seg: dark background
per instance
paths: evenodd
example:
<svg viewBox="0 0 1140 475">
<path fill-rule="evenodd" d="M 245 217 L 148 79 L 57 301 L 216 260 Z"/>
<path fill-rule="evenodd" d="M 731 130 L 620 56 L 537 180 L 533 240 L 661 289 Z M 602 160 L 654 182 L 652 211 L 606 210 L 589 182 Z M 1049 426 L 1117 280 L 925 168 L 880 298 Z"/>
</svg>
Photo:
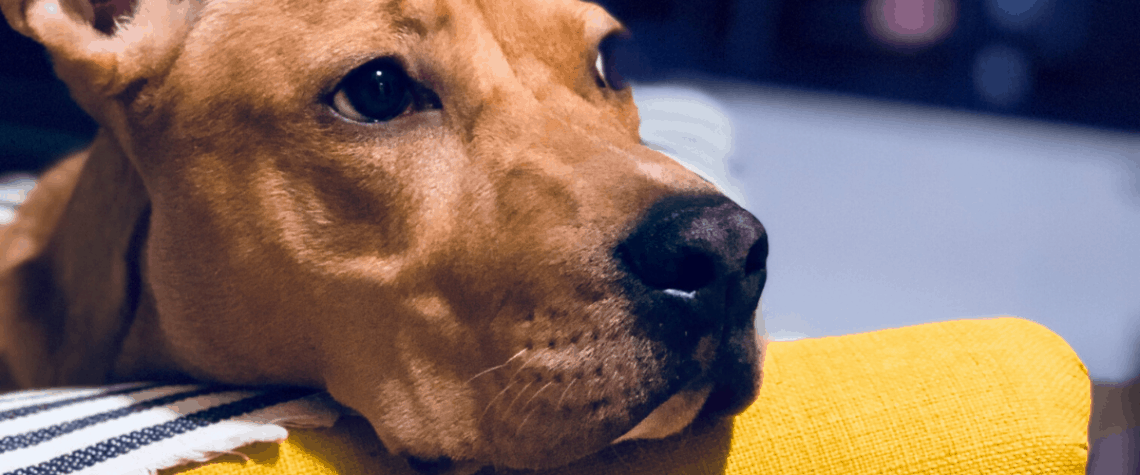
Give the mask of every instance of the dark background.
<svg viewBox="0 0 1140 475">
<path fill-rule="evenodd" d="M 629 77 L 647 82 L 682 77 L 715 77 L 1013 115 L 1135 132 L 1140 130 L 1140 2 L 1129 0 L 925 0 L 927 18 L 945 31 L 941 37 L 924 40 L 921 31 L 901 40 L 876 36 L 873 19 L 902 11 L 904 26 L 917 26 L 906 22 L 907 11 L 914 13 L 921 0 L 699 0 L 602 0 L 602 4 L 629 26 L 634 39 L 617 53 Z M 60 153 L 82 145 L 96 128 L 68 99 L 39 46 L 8 29 L 5 21 L 0 35 L 0 172 L 38 170 Z"/>
<path fill-rule="evenodd" d="M 945 37 L 930 44 L 911 47 L 880 41 L 868 26 L 868 13 L 882 15 L 883 7 L 900 9 L 904 16 L 908 5 L 923 3 L 919 0 L 880 1 L 852 0 L 769 1 L 729 0 L 702 2 L 679 0 L 608 0 L 601 2 L 631 28 L 645 65 L 634 75 L 659 78 L 696 73 L 959 108 L 985 111 L 1133 131 L 1140 130 L 1140 2 L 1125 0 L 926 0 L 926 5 L 943 4 L 954 13 Z M 1000 88 L 1003 74 L 1021 84 L 1022 94 L 994 102 L 984 91 L 987 80 Z"/>
</svg>

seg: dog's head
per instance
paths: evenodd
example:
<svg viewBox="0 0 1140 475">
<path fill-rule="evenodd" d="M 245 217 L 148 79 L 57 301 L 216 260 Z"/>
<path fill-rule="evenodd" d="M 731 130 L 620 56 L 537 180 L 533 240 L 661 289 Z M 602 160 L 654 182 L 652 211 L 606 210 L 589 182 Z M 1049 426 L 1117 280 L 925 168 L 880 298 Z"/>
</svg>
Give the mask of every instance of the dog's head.
<svg viewBox="0 0 1140 475">
<path fill-rule="evenodd" d="M 45 44 L 77 101 L 99 121 L 141 179 L 150 206 L 142 262 L 143 296 L 125 347 L 162 356 L 119 356 L 118 377 L 138 377 L 159 366 L 202 379 L 245 384 L 299 384 L 326 387 L 336 399 L 367 416 L 388 449 L 422 459 L 446 458 L 512 467 L 541 467 L 566 463 L 619 440 L 669 436 L 698 415 L 740 412 L 757 395 L 762 354 L 753 319 L 765 277 L 767 238 L 759 222 L 689 170 L 641 144 L 632 93 L 614 73 L 602 45 L 622 29 L 597 5 L 566 0 L 330 0 L 326 1 L 166 0 L 4 0 L 4 14 L 15 28 Z"/>
</svg>

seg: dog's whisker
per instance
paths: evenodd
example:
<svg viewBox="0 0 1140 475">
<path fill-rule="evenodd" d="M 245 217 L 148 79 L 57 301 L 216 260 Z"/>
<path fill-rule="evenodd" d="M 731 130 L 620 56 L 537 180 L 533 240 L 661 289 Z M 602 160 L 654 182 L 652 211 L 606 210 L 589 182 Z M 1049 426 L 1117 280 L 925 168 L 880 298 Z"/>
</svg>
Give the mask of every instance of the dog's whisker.
<svg viewBox="0 0 1140 475">
<path fill-rule="evenodd" d="M 532 415 L 540 408 L 536 407 L 530 411 L 524 418 L 520 423 L 516 430 L 515 436 L 518 437 L 523 427 L 530 417 Z"/>
<path fill-rule="evenodd" d="M 480 417 L 479 422 L 480 423 L 499 398 L 505 394 L 514 386 L 517 381 L 517 377 L 521 372 L 531 361 L 528 360 L 521 365 L 512 376 L 508 379 L 507 383 L 499 393 L 490 401 Z"/>
<path fill-rule="evenodd" d="M 520 413 L 521 412 L 525 411 L 528 406 L 535 400 L 535 398 L 547 388 L 553 384 L 553 381 L 547 383 L 537 390 L 520 409 Z"/>
<path fill-rule="evenodd" d="M 479 425 L 485 417 L 489 411 L 494 405 L 498 399 L 502 396 L 513 386 L 514 382 L 512 381 L 507 384 L 496 396 L 489 401 L 485 409 L 481 415 L 476 425 Z"/>
<path fill-rule="evenodd" d="M 526 368 L 533 359 L 529 359 L 523 363 L 509 379 L 508 382 L 509 383 L 513 382 L 521 372 L 522 370 Z"/>
<path fill-rule="evenodd" d="M 555 405 L 555 407 L 560 407 L 565 397 L 568 393 L 570 389 L 577 380 L 578 379 L 574 379 L 569 382 Z"/>
<path fill-rule="evenodd" d="M 499 365 L 489 368 L 475 375 L 471 379 L 467 380 L 465 384 L 469 384 L 470 383 L 479 377 L 494 371 L 500 369 L 509 365 L 511 361 L 512 361 L 522 355 L 528 350 L 524 348 L 503 363 Z"/>
<path fill-rule="evenodd" d="M 521 389 L 519 391 L 517 395 L 507 407 L 504 411 L 504 413 L 509 413 L 511 409 L 515 404 L 521 397 L 525 392 L 533 383 L 533 381 L 528 383 Z"/>
<path fill-rule="evenodd" d="M 504 387 L 491 401 L 489 401 L 485 409 L 481 415 L 476 425 L 479 425 L 496 402 L 500 397 L 507 393 L 515 383 L 517 377 L 521 372 L 533 360 L 526 360 L 508 380 L 507 384 Z M 524 349 L 520 354 L 526 350 Z"/>
</svg>

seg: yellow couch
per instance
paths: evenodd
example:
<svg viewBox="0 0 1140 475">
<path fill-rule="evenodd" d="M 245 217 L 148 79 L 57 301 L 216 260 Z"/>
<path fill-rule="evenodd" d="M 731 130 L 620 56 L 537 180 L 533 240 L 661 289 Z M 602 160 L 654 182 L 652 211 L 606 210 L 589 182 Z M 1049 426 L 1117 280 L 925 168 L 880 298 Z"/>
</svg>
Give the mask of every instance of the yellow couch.
<svg viewBox="0 0 1140 475">
<path fill-rule="evenodd" d="M 770 343 L 761 397 L 749 410 L 728 423 L 700 426 L 666 440 L 623 444 L 562 469 L 545 472 L 552 474 L 977 474 L 1083 474 L 1088 452 L 1087 434 L 1091 387 L 1085 367 L 1063 339 L 1038 324 L 1014 318 L 945 322 L 845 336 Z M 162 472 L 198 475 L 343 474 L 412 475 L 401 459 L 388 455 L 362 419 L 346 418 L 329 430 L 294 430 L 283 444 L 258 444 L 244 448 L 242 457 L 228 456 L 207 464 Z"/>
</svg>

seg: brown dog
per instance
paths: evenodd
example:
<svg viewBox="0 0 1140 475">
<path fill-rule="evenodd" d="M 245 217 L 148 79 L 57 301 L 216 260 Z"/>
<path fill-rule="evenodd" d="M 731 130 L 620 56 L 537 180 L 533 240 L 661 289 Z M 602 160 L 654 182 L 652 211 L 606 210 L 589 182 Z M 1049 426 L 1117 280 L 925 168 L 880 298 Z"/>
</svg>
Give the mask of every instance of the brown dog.
<svg viewBox="0 0 1140 475">
<path fill-rule="evenodd" d="M 285 384 L 325 388 L 339 401 L 365 415 L 390 451 L 419 459 L 522 468 L 560 465 L 625 439 L 662 437 L 679 431 L 699 414 L 736 414 L 755 399 L 763 351 L 752 322 L 765 275 L 767 239 L 761 223 L 676 162 L 641 145 L 631 93 L 611 71 L 598 45 L 621 27 L 598 6 L 566 0 L 202 0 L 0 0 L 12 27 L 44 44 L 74 97 L 103 127 L 91 147 L 48 172 L 0 240 L 0 387 L 90 384 L 145 378 L 184 378 L 246 385 Z"/>
</svg>

